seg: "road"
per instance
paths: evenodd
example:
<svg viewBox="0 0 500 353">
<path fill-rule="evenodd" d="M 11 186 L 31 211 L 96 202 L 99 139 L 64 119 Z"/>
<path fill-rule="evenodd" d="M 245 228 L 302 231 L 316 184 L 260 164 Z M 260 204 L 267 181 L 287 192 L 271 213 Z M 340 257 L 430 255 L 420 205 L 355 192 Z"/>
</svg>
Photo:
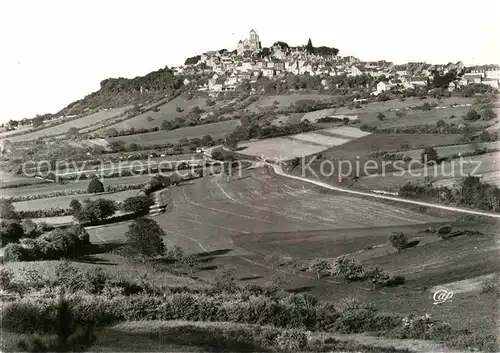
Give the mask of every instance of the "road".
<svg viewBox="0 0 500 353">
<path fill-rule="evenodd" d="M 272 168 L 276 174 L 286 177 L 302 181 L 332 190 L 361 196 L 366 196 L 381 199 L 428 207 L 474 215 L 486 216 L 487 217 L 500 218 L 500 214 L 496 213 L 480 211 L 464 208 L 449 206 L 407 199 L 379 194 L 375 194 L 370 192 L 366 192 L 343 188 L 331 185 L 320 181 L 293 175 L 287 173 L 282 170 L 281 166 L 274 164 L 263 162 L 268 166 Z"/>
</svg>

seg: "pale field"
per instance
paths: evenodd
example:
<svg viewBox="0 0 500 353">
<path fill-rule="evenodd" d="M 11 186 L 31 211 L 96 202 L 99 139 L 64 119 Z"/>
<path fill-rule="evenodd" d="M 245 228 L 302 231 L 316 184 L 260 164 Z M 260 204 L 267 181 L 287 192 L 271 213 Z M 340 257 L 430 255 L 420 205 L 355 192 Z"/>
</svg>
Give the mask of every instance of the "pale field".
<svg viewBox="0 0 500 353">
<path fill-rule="evenodd" d="M 32 184 L 37 184 L 44 183 L 44 181 L 43 180 L 30 177 L 20 176 L 9 173 L 2 171 L 0 171 L 0 186 L 3 187 L 13 185 L 23 184 L 27 183 Z M 2 195 L 6 192 L 7 192 L 7 194 L 9 189 L 0 189 L 0 195 Z"/>
<path fill-rule="evenodd" d="M 341 145 L 351 140 L 347 138 L 346 139 L 330 136 L 322 135 L 317 133 L 311 132 L 303 133 L 295 135 L 289 136 L 289 138 L 296 140 L 302 141 L 306 143 L 311 143 L 318 144 L 324 146 L 328 148 L 334 146 Z"/>
<path fill-rule="evenodd" d="M 131 107 L 122 107 L 120 108 L 114 108 L 107 111 L 102 111 L 92 114 L 70 121 L 51 127 L 34 132 L 19 136 L 15 136 L 10 139 L 12 142 L 30 140 L 51 135 L 60 134 L 65 134 L 69 129 L 73 127 L 78 129 L 82 129 L 90 125 L 121 114 L 125 112 L 125 111 Z"/>
<path fill-rule="evenodd" d="M 123 201 L 127 198 L 138 195 L 139 190 L 128 190 L 115 193 L 104 193 L 96 195 L 94 194 L 85 194 L 65 196 L 26 201 L 12 203 L 17 211 L 24 211 L 41 209 L 58 208 L 69 208 L 69 204 L 72 199 L 76 199 L 82 202 L 86 199 L 94 200 L 100 198 L 107 199 L 115 201 Z"/>
<path fill-rule="evenodd" d="M 310 155 L 323 151 L 332 147 L 341 145 L 355 140 L 357 136 L 365 136 L 370 134 L 357 129 L 348 127 L 340 127 L 321 130 L 282 137 L 278 137 L 251 142 L 240 143 L 239 146 L 246 147 L 240 153 L 253 156 L 263 156 L 270 159 L 280 158 L 283 159 L 290 159 Z M 331 137 L 329 134 L 336 135 Z M 339 137 L 344 136 L 345 138 Z"/>
<path fill-rule="evenodd" d="M 9 136 L 17 133 L 22 132 L 28 131 L 33 127 L 29 126 L 25 126 L 14 130 L 0 132 L 0 140 L 3 139 L 8 139 Z"/>
</svg>

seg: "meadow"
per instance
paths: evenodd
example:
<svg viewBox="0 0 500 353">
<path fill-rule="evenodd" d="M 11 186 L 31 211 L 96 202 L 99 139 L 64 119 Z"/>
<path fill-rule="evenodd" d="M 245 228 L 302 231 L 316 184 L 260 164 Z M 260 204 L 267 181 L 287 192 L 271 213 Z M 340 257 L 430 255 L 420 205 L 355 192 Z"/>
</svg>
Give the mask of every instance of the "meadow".
<svg viewBox="0 0 500 353">
<path fill-rule="evenodd" d="M 496 318 L 490 307 L 495 298 L 476 290 L 462 293 L 448 305 L 434 306 L 432 300 L 431 286 L 439 285 L 445 288 L 448 283 L 500 271 L 495 256 L 498 251 L 495 235 L 498 224 L 453 223 L 456 215 L 450 214 L 446 217 L 430 216 L 393 204 L 382 204 L 369 199 L 354 198 L 333 192 L 326 193 L 298 181 L 273 176 L 262 169 L 253 169 L 228 181 L 219 177 L 204 178 L 191 183 L 168 189 L 174 207 L 165 213 L 153 217 L 167 233 L 164 241 L 167 247 L 180 246 L 189 253 L 200 254 L 203 263 L 194 275 L 202 281 L 212 281 L 216 267 L 227 265 L 236 267 L 236 283 L 245 284 L 251 283 L 264 284 L 280 276 L 287 291 L 308 292 L 322 299 L 334 300 L 348 296 L 372 303 L 382 310 L 405 313 L 426 312 L 449 323 L 456 328 L 480 329 L 484 332 L 493 332 Z M 318 279 L 314 273 L 295 271 L 288 265 L 273 267 L 268 261 L 266 256 L 275 253 L 286 255 L 301 263 L 316 257 L 329 258 L 352 253 L 366 266 L 378 265 L 391 273 L 405 275 L 408 281 L 403 286 L 373 290 L 368 283 L 349 283 L 330 277 Z M 122 242 L 129 225 L 122 223 L 88 230 L 92 241 L 99 243 Z M 420 232 L 430 226 L 436 228 L 448 222 L 459 228 L 480 230 L 484 235 L 458 237 L 444 242 L 434 235 Z M 396 230 L 422 242 L 416 247 L 398 254 L 388 243 L 389 235 Z M 470 313 L 464 321 L 463 312 Z"/>
<path fill-rule="evenodd" d="M 94 199 L 103 198 L 119 202 L 123 201 L 127 198 L 138 195 L 139 190 L 129 190 L 113 193 L 87 194 L 72 195 L 48 198 L 26 201 L 12 203 L 17 211 L 26 211 L 42 209 L 59 208 L 65 209 L 69 207 L 70 201 L 74 199 L 78 200 L 82 202 L 87 199 L 96 200 Z"/>
</svg>

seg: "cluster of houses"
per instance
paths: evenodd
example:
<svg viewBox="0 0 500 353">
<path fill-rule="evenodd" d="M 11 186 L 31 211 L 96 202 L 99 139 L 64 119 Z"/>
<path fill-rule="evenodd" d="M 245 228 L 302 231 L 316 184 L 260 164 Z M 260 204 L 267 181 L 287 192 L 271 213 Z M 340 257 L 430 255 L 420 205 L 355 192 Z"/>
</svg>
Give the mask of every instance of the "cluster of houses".
<svg viewBox="0 0 500 353">
<path fill-rule="evenodd" d="M 372 94 L 377 95 L 397 85 L 404 88 L 413 88 L 427 85 L 428 80 L 432 78 L 432 71 L 437 70 L 444 74 L 453 69 L 460 73 L 466 70 L 465 65 L 461 62 L 444 65 L 433 65 L 425 63 L 414 63 L 403 65 L 396 65 L 388 61 L 362 62 L 353 56 L 341 57 L 337 55 L 324 56 L 311 53 L 304 47 L 289 47 L 284 43 L 278 42 L 270 48 L 266 55 L 262 55 L 263 50 L 257 33 L 252 29 L 248 38 L 238 42 L 236 50 L 232 51 L 223 50 L 204 53 L 196 64 L 173 68 L 175 75 L 187 75 L 199 72 L 199 68 L 203 68 L 204 73 L 210 75 L 208 82 L 198 87 L 199 90 L 215 93 L 235 90 L 238 85 L 244 81 L 255 83 L 259 77 L 278 78 L 290 74 L 298 75 L 307 73 L 313 76 L 318 76 L 325 78 L 338 75 L 359 76 L 364 74 L 383 79 Z M 498 88 L 500 71 L 497 67 L 486 71 L 465 73 L 459 81 L 450 83 L 449 91 L 454 90 L 471 83 L 483 83 Z M 327 80 L 323 80 L 323 84 L 327 86 Z"/>
</svg>

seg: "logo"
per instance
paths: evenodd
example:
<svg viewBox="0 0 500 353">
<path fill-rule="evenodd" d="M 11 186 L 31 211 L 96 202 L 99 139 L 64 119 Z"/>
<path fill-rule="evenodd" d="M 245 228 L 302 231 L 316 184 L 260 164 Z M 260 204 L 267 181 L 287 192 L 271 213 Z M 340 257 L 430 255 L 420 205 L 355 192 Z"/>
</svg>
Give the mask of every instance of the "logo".
<svg viewBox="0 0 500 353">
<path fill-rule="evenodd" d="M 440 289 L 433 294 L 434 305 L 443 303 L 452 298 L 453 296 L 453 292 L 445 290 L 446 289 Z"/>
</svg>

